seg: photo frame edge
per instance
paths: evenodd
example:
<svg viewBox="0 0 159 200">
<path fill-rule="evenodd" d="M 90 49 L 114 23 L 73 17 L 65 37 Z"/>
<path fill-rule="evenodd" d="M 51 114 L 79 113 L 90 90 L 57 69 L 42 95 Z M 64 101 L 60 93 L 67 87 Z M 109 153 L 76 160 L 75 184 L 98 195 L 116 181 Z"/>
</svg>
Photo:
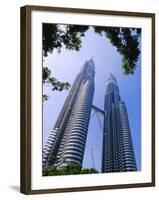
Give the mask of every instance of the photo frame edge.
<svg viewBox="0 0 159 200">
<path fill-rule="evenodd" d="M 21 67 L 20 68 L 20 80 L 21 84 L 20 91 L 21 104 L 20 113 L 21 117 L 20 118 L 20 127 L 21 131 L 20 138 L 20 191 L 25 194 L 29 194 L 31 190 L 31 10 L 26 7 L 21 7 L 20 14 L 20 25 L 21 23 L 20 32 L 20 47 L 21 51 L 20 60 Z"/>
<path fill-rule="evenodd" d="M 36 194 L 53 193 L 66 192 L 89 191 L 97 190 L 116 189 L 121 189 L 143 187 L 151 187 L 155 186 L 155 13 L 151 13 L 129 12 L 121 11 L 101 10 L 72 8 L 56 7 L 38 6 L 34 6 L 28 5 L 20 8 L 21 10 L 21 14 L 20 18 L 21 18 L 20 32 L 21 40 L 20 38 L 21 44 L 21 50 L 20 63 L 21 67 L 20 80 L 21 87 L 20 91 L 21 105 L 20 130 L 21 128 L 20 143 L 20 192 L 24 194 Z M 119 185 L 93 186 L 86 187 L 66 188 L 52 189 L 32 190 L 31 185 L 31 12 L 35 10 L 40 11 L 55 11 L 81 13 L 96 14 L 119 15 L 126 16 L 151 17 L 152 21 L 152 84 L 152 145 L 152 169 L 151 173 L 152 181 L 148 183 L 124 184 Z"/>
</svg>

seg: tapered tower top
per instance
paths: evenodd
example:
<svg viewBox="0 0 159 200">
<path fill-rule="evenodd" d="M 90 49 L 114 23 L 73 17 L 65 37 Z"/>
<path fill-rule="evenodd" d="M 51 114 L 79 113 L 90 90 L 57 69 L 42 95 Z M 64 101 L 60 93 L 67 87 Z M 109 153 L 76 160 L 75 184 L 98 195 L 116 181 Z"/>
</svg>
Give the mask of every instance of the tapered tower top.
<svg viewBox="0 0 159 200">
<path fill-rule="evenodd" d="M 111 92 L 115 92 L 119 94 L 119 89 L 117 83 L 117 81 L 115 75 L 114 76 L 111 72 L 107 80 L 106 81 L 106 88 L 105 93 L 106 95 Z"/>
<path fill-rule="evenodd" d="M 84 67 L 86 67 L 86 66 L 90 68 L 88 69 L 93 69 L 91 70 L 95 71 L 95 66 L 94 62 L 93 57 L 92 55 L 91 59 L 87 60 L 85 63 Z"/>
<path fill-rule="evenodd" d="M 111 73 L 110 72 L 110 77 L 111 79 L 115 79 L 116 81 L 116 77 Z"/>
<path fill-rule="evenodd" d="M 89 63 L 94 66 L 95 64 L 94 65 L 93 55 L 90 60 L 88 60 Z"/>
<path fill-rule="evenodd" d="M 111 84 L 109 83 L 113 83 L 117 85 L 117 81 L 115 75 L 114 76 L 111 72 L 110 75 L 108 79 L 106 81 L 106 85 Z"/>
</svg>

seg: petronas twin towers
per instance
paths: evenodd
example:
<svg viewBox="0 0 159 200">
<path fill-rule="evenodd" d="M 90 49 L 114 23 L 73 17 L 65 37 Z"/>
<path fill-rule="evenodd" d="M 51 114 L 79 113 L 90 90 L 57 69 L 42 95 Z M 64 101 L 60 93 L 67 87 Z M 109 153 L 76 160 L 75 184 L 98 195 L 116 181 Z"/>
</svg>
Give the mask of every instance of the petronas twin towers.
<svg viewBox="0 0 159 200">
<path fill-rule="evenodd" d="M 88 128 L 90 117 L 92 107 L 97 108 L 92 105 L 94 93 L 94 88 L 95 66 L 92 58 L 90 60 L 85 62 L 84 66 L 82 67 L 75 80 L 73 84 L 55 124 L 53 128 L 43 149 L 43 166 L 53 166 L 59 168 L 71 164 L 77 164 L 82 166 L 83 159 L 87 136 Z M 136 171 L 137 170 L 130 130 L 128 116 L 126 106 L 120 97 L 119 93 L 119 89 L 117 85 L 116 78 L 111 74 L 106 83 L 105 102 L 104 106 L 103 135 L 102 160 L 101 172 L 106 172 Z"/>
</svg>

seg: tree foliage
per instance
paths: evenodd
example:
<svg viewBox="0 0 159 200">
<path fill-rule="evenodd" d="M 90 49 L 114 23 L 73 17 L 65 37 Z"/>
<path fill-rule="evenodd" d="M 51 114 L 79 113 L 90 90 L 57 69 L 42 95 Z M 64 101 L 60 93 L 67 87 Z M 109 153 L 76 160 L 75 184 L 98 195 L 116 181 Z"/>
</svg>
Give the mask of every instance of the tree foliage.
<svg viewBox="0 0 159 200">
<path fill-rule="evenodd" d="M 129 28 L 111 27 L 99 27 L 95 26 L 94 29 L 95 32 L 101 35 L 105 35 L 108 39 L 109 38 L 112 45 L 116 47 L 118 52 L 121 54 L 122 58 L 122 68 L 124 73 L 127 74 L 133 74 L 135 69 L 136 69 L 136 64 L 140 53 L 139 46 L 139 38 L 141 34 L 141 29 L 135 28 Z"/>
<path fill-rule="evenodd" d="M 72 164 L 68 165 L 64 167 L 59 168 L 59 169 L 55 167 L 44 167 L 43 170 L 43 176 L 47 176 L 62 175 L 66 175 L 81 174 L 86 174 L 99 173 L 96 169 L 92 168 L 83 168 L 79 165 L 75 164 Z"/>
<path fill-rule="evenodd" d="M 48 67 L 43 67 L 43 84 L 47 84 L 46 85 L 51 87 L 52 89 L 52 91 L 62 91 L 64 89 L 68 90 L 70 86 L 70 83 L 66 82 L 62 82 L 58 81 L 55 77 L 52 76 L 51 71 Z M 48 100 L 48 96 L 45 94 L 43 94 L 43 101 L 44 101 Z"/>
<path fill-rule="evenodd" d="M 122 57 L 122 69 L 125 74 L 133 74 L 136 68 L 136 64 L 140 53 L 139 46 L 139 38 L 141 34 L 141 29 L 137 28 L 129 28 L 115 27 L 111 27 L 93 26 L 94 32 L 100 35 L 104 35 L 105 37 L 109 39 L 113 46 L 115 46 Z M 52 53 L 55 49 L 60 53 L 63 46 L 68 50 L 74 50 L 79 51 L 82 45 L 81 37 L 85 37 L 85 33 L 89 28 L 89 26 L 73 25 L 65 25 L 53 24 L 43 23 L 43 57 L 48 56 L 48 53 Z M 64 89 L 68 89 L 71 85 L 67 82 L 61 82 L 51 75 L 51 71 L 47 67 L 43 67 L 43 84 L 49 84 L 52 88 L 53 92 L 55 90 L 61 91 Z M 47 100 L 48 96 L 43 94 L 43 100 Z"/>
<path fill-rule="evenodd" d="M 64 47 L 69 50 L 74 50 L 79 51 L 79 50 L 81 47 L 81 37 L 83 37 L 85 36 L 85 32 L 87 31 L 89 27 L 87 26 L 69 25 L 50 24 L 45 23 L 44 25 L 43 23 L 43 54 L 45 57 L 49 54 L 47 53 L 52 53 L 56 48 L 60 53 L 62 46 L 66 46 Z"/>
<path fill-rule="evenodd" d="M 61 50 L 61 49 L 64 45 L 66 49 L 70 50 L 74 50 L 79 51 L 79 50 L 81 47 L 81 37 L 84 37 L 85 35 L 86 29 L 87 31 L 89 27 L 87 26 L 67 25 L 62 26 L 57 24 L 49 24 L 45 23 L 44 25 L 43 23 L 43 55 L 44 57 L 48 56 L 48 53 L 52 53 L 56 48 L 60 54 Z M 69 89 L 70 85 L 68 82 L 62 82 L 56 79 L 55 77 L 51 76 L 51 72 L 47 67 L 43 67 L 43 84 L 52 86 L 52 90 L 62 91 L 64 89 Z M 45 93 L 43 96 L 43 101 L 49 100 L 48 99 L 48 97 Z"/>
</svg>

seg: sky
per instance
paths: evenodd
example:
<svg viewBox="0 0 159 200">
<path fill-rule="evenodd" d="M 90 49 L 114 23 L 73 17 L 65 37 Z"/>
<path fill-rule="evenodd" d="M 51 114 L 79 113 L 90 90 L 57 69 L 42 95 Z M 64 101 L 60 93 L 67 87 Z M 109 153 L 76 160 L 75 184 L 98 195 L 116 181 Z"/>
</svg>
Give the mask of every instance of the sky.
<svg viewBox="0 0 159 200">
<path fill-rule="evenodd" d="M 115 75 L 117 80 L 118 85 L 121 98 L 126 104 L 128 113 L 131 132 L 137 166 L 138 170 L 141 170 L 141 56 L 139 56 L 136 69 L 134 75 L 124 75 L 122 71 L 122 66 L 121 57 L 114 46 L 110 42 L 105 36 L 100 36 L 94 33 L 94 32 L 91 26 L 82 39 L 82 46 L 80 51 L 70 51 L 65 49 L 63 46 L 60 54 L 55 50 L 52 54 L 48 54 L 48 56 L 44 58 L 43 66 L 46 67 L 47 66 L 52 72 L 53 76 L 61 81 L 73 83 L 77 74 L 86 61 L 93 57 L 95 65 L 95 90 L 93 102 L 93 105 L 103 109 L 104 105 L 104 98 L 106 81 L 110 74 L 111 73 Z M 94 166 L 99 172 L 101 169 L 102 137 L 102 130 L 98 119 L 96 115 L 95 116 L 92 111 L 89 125 L 87 139 L 83 162 L 83 167 L 90 168 Z M 48 95 L 49 97 L 48 101 L 44 102 L 43 107 L 43 143 L 44 145 L 50 132 L 54 126 L 55 122 L 69 92 L 65 90 L 61 92 L 56 91 L 52 91 L 50 87 L 43 86 L 43 93 Z M 100 118 L 100 122 L 103 123 L 102 118 Z"/>
</svg>

